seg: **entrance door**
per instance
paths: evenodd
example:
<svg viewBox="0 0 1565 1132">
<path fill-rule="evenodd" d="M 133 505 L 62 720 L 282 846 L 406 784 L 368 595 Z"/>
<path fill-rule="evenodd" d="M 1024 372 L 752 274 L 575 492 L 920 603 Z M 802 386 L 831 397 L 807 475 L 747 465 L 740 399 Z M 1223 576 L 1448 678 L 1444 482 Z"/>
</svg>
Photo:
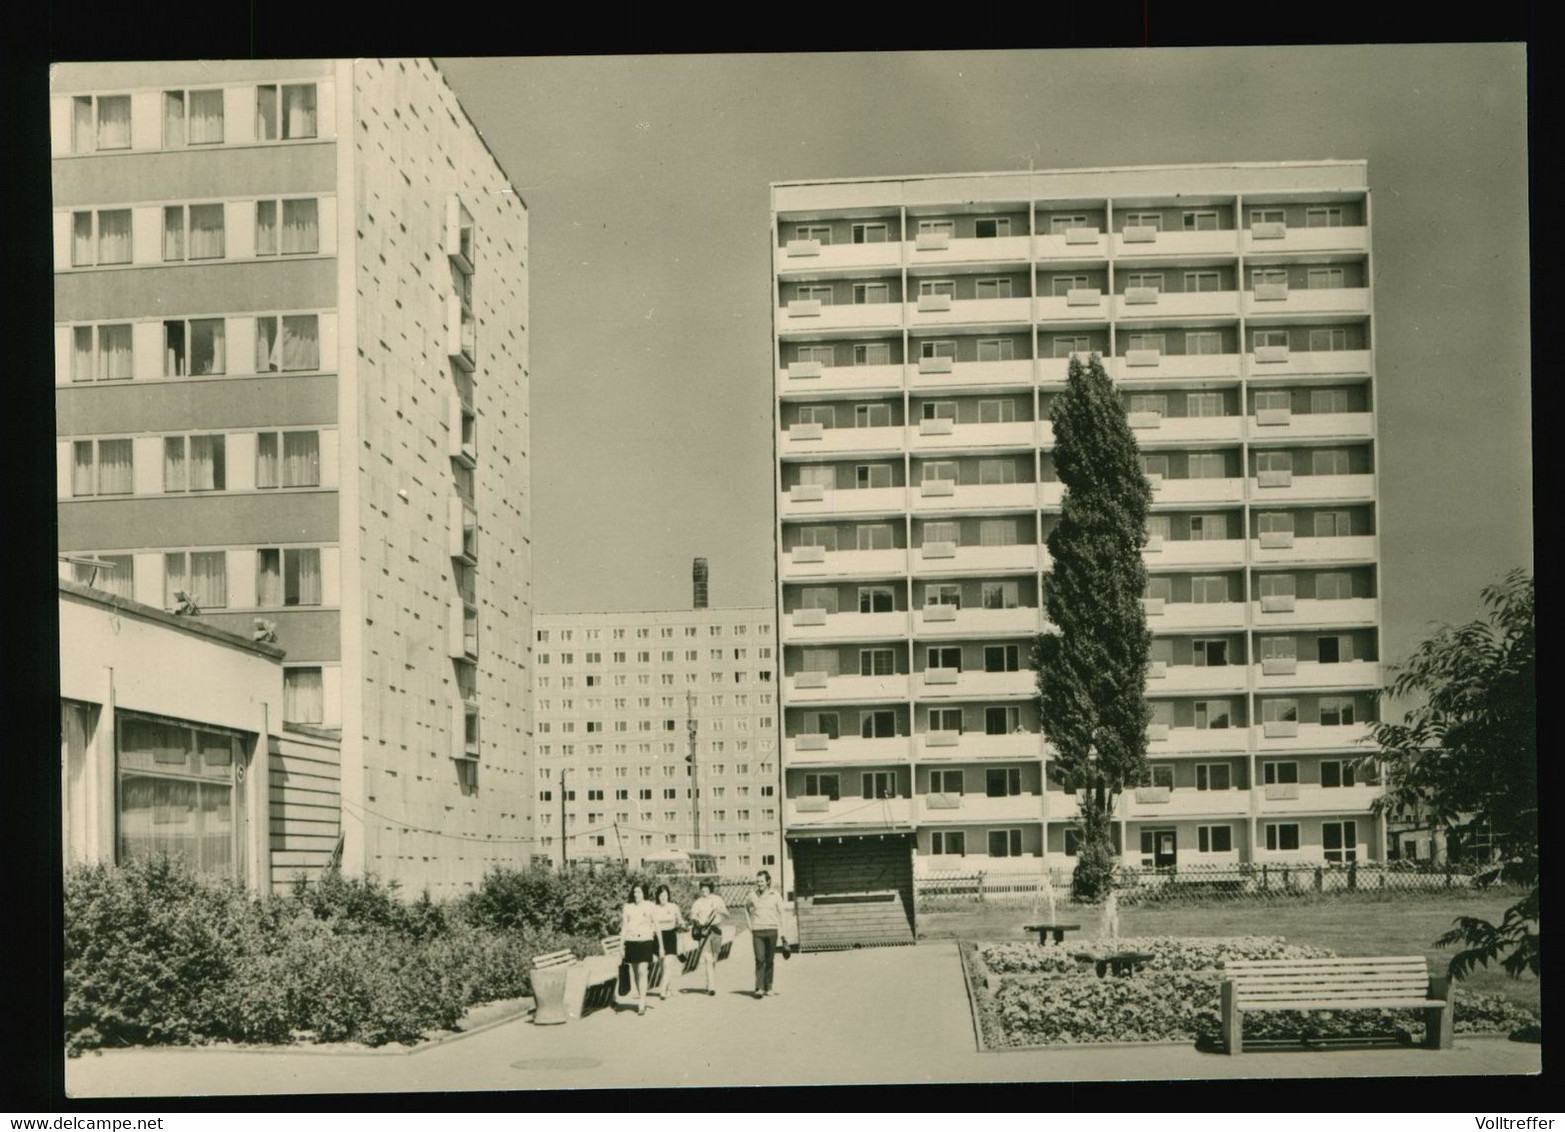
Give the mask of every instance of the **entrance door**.
<svg viewBox="0 0 1565 1132">
<path fill-rule="evenodd" d="M 1175 830 L 1158 830 L 1152 832 L 1154 847 L 1153 861 L 1154 867 L 1161 869 L 1173 867 L 1176 863 L 1177 854 L 1176 837 Z"/>
</svg>

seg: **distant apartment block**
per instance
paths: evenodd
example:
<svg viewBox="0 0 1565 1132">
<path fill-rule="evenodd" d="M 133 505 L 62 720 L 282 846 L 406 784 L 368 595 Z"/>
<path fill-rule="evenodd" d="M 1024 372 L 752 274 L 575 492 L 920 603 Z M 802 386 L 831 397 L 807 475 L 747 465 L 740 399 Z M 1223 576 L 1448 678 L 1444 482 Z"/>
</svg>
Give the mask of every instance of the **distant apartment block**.
<svg viewBox="0 0 1565 1132">
<path fill-rule="evenodd" d="M 201 621 L 247 638 L 259 632 L 283 650 L 279 750 L 247 782 L 269 797 L 267 852 L 217 868 L 278 887 L 331 861 L 441 896 L 473 884 L 488 867 L 524 860 L 531 813 L 529 688 L 530 576 L 528 210 L 431 61 L 364 59 L 58 65 L 52 84 L 59 548 L 66 576 L 158 609 L 195 608 Z M 159 676 L 188 697 L 180 718 L 203 721 L 199 674 L 174 668 Z M 121 825 L 142 819 L 125 793 L 98 799 Z M 101 782 L 128 774 L 126 750 L 110 744 Z M 188 810 L 165 809 L 158 821 L 195 822 Z"/>
<path fill-rule="evenodd" d="M 1365 163 L 1351 161 L 1132 168 L 775 184 L 772 189 L 778 582 L 785 835 L 800 896 L 872 887 L 899 892 L 910 909 L 913 873 L 1070 868 L 1077 848 L 1077 799 L 1050 779 L 1036 707 L 1030 644 L 1046 624 L 1041 594 L 1063 490 L 1054 471 L 1050 414 L 1071 358 L 1099 354 L 1119 389 L 1155 492 L 1145 559 L 1152 578 L 1144 601 L 1154 640 L 1147 689 L 1153 709 L 1147 782 L 1117 799 L 1115 833 L 1126 865 L 1168 868 L 1206 863 L 1381 860 L 1386 838 L 1370 806 L 1378 790 L 1355 772 L 1381 679 L 1370 205 Z"/>
</svg>

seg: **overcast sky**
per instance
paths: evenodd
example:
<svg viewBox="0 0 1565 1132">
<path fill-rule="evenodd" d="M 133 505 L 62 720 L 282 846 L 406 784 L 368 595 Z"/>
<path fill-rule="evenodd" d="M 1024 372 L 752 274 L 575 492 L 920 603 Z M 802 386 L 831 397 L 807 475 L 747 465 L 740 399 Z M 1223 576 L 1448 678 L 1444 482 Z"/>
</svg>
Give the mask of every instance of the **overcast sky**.
<svg viewBox="0 0 1565 1132">
<path fill-rule="evenodd" d="M 1367 158 L 1373 197 L 1385 659 L 1403 657 L 1431 620 L 1466 620 L 1478 612 L 1478 589 L 1514 566 L 1532 567 L 1525 56 L 1522 45 L 1431 46 L 439 60 L 440 66 L 530 207 L 534 558 L 536 607 L 545 611 L 677 608 L 688 605 L 690 558 L 711 560 L 713 605 L 768 605 L 773 601 L 769 182 L 795 179 L 1169 163 Z"/>
</svg>

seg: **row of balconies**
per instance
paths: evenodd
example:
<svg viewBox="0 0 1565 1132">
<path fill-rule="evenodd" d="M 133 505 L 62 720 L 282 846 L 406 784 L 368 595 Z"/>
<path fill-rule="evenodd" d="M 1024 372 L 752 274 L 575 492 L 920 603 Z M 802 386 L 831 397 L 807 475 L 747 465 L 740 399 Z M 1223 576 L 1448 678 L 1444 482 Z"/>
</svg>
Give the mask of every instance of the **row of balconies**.
<svg viewBox="0 0 1565 1132">
<path fill-rule="evenodd" d="M 1065 485 L 1057 481 L 992 484 L 958 484 L 950 480 L 926 480 L 915 486 L 840 489 L 816 484 L 795 484 L 783 493 L 778 509 L 783 520 L 842 519 L 907 513 L 934 514 L 1035 511 L 1058 511 L 1062 505 Z M 1377 482 L 1374 473 L 1291 477 L 1290 473 L 1276 472 L 1263 484 L 1259 478 L 1194 478 L 1168 479 L 1152 475 L 1153 506 L 1259 503 L 1292 504 L 1373 502 Z"/>
<path fill-rule="evenodd" d="M 1083 261 L 1113 257 L 1141 260 L 1306 254 L 1362 255 L 1368 250 L 1368 230 L 1364 227 L 1301 228 L 1261 223 L 1243 230 L 1163 231 L 1148 227 L 1129 227 L 1111 235 L 1089 226 L 1058 233 L 987 238 L 962 238 L 925 234 L 910 240 L 860 244 L 823 244 L 813 240 L 790 240 L 775 250 L 774 265 L 777 274 L 967 263 L 1001 264 L 1041 260 Z"/>
<path fill-rule="evenodd" d="M 777 386 L 781 395 L 789 398 L 827 393 L 874 394 L 911 390 L 990 389 L 1037 384 L 1062 385 L 1066 380 L 1069 358 L 1048 358 L 961 362 L 946 358 L 922 358 L 908 364 L 825 366 L 818 362 L 793 362 L 778 372 Z M 1272 345 L 1250 353 L 1177 355 L 1153 351 L 1138 351 L 1102 358 L 1107 373 L 1117 380 L 1182 380 L 1247 379 L 1369 376 L 1372 356 L 1368 350 L 1296 350 Z"/>
<path fill-rule="evenodd" d="M 973 451 L 1047 449 L 1054 445 L 1053 423 L 1049 420 L 990 423 L 966 423 L 937 418 L 920 420 L 916 425 L 849 428 L 827 428 L 816 422 L 796 422 L 777 433 L 778 452 L 784 460 L 908 451 L 915 455 Z M 1155 413 L 1130 413 L 1130 422 L 1141 448 L 1187 445 L 1236 444 L 1247 441 L 1371 440 L 1374 436 L 1375 420 L 1372 412 L 1299 414 L 1268 409 L 1251 416 L 1175 417 Z"/>
<path fill-rule="evenodd" d="M 1281 289 L 1274 290 L 1167 293 L 1148 288 L 1109 297 L 1098 291 L 1082 290 L 1063 296 L 957 299 L 949 295 L 920 295 L 915 301 L 835 304 L 815 299 L 790 299 L 778 312 L 777 328 L 780 334 L 837 332 L 931 327 L 1041 324 L 1079 326 L 1115 321 L 1151 325 L 1166 321 L 1262 319 L 1281 323 L 1290 319 L 1361 318 L 1370 314 L 1369 288 Z"/>
<path fill-rule="evenodd" d="M 969 546 L 933 542 L 911 549 L 829 551 L 819 546 L 797 546 L 782 556 L 780 573 L 784 582 L 841 578 L 847 580 L 910 575 L 921 577 L 1046 572 L 1051 566 L 1048 550 L 1043 545 Z M 1183 540 L 1151 539 L 1144 554 L 1149 568 L 1171 568 L 1216 565 L 1228 566 L 1319 563 L 1328 564 L 1374 562 L 1378 556 L 1378 539 L 1374 535 L 1321 538 L 1270 532 L 1257 539 Z"/>
</svg>

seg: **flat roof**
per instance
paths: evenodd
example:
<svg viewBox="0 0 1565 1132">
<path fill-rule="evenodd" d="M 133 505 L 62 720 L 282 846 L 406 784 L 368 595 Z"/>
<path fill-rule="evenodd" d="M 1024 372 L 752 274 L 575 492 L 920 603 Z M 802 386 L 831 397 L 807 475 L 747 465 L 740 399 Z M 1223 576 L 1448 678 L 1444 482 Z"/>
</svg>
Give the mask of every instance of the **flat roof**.
<svg viewBox="0 0 1565 1132">
<path fill-rule="evenodd" d="M 72 580 L 57 579 L 60 593 L 179 631 L 189 635 L 207 638 L 217 643 L 249 651 L 270 659 L 281 661 L 287 652 L 277 645 L 256 641 L 189 616 L 179 615 L 79 583 Z"/>
<path fill-rule="evenodd" d="M 835 178 L 813 178 L 770 182 L 773 188 L 818 185 L 881 183 L 1018 176 L 1047 176 L 1057 174 L 1089 174 L 1186 170 L 1316 168 L 1336 166 L 1367 166 L 1367 158 L 1284 161 L 1179 163 L 1156 165 L 1095 166 L 975 171 L 897 175 L 881 175 Z"/>
</svg>

